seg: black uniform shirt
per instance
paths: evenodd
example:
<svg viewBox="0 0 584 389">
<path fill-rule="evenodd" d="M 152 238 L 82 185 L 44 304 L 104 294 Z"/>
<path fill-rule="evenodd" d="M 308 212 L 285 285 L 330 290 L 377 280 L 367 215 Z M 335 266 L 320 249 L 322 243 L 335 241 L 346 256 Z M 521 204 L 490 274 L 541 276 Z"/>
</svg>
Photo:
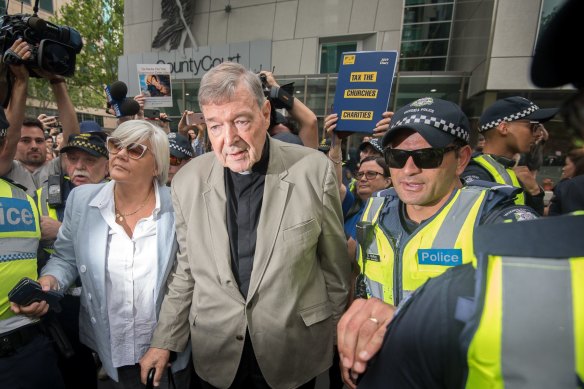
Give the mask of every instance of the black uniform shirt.
<svg viewBox="0 0 584 389">
<path fill-rule="evenodd" d="M 465 324 L 454 318 L 458 297 L 472 298 L 474 294 L 474 269 L 471 264 L 451 268 L 440 277 L 431 279 L 408 300 L 404 303 L 388 327 L 382 348 L 375 358 L 371 361 L 367 370 L 359 382 L 358 388 L 393 388 L 406 389 L 461 388 L 467 373 L 466 356 L 462 354 L 459 337 Z"/>
<path fill-rule="evenodd" d="M 252 167 L 252 171 L 246 174 L 235 173 L 225 167 L 225 183 L 227 202 L 227 227 L 229 238 L 231 257 L 232 271 L 238 283 L 239 289 L 243 296 L 247 296 L 253 265 L 257 235 L 257 229 L 262 205 L 265 177 L 267 171 L 269 158 L 269 141 L 266 139 L 261 159 Z"/>
</svg>

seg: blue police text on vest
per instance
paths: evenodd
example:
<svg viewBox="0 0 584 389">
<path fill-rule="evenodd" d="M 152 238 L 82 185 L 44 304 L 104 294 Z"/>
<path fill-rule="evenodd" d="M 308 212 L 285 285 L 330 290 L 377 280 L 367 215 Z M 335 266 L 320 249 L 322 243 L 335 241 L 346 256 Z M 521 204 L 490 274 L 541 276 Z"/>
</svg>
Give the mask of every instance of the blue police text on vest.
<svg viewBox="0 0 584 389">
<path fill-rule="evenodd" d="M 30 203 L 26 200 L 10 198 L 5 198 L 0 201 L 0 232 L 35 231 L 35 223 L 34 214 Z"/>
<path fill-rule="evenodd" d="M 456 266 L 462 265 L 462 249 L 418 249 L 418 263 L 424 265 Z"/>
</svg>

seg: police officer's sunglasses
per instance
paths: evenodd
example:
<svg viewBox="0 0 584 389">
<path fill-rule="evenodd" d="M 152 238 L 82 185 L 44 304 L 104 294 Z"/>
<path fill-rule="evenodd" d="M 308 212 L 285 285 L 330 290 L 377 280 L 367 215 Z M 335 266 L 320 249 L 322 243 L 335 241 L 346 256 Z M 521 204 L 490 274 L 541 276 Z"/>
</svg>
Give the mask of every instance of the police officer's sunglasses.
<svg viewBox="0 0 584 389">
<path fill-rule="evenodd" d="M 108 152 L 113 155 L 118 154 L 122 149 L 126 149 L 128 157 L 136 160 L 142 158 L 145 154 L 148 148 L 147 146 L 142 144 L 136 143 L 130 143 L 124 146 L 123 143 L 120 139 L 113 137 L 108 137 L 106 143 L 106 147 Z"/>
<path fill-rule="evenodd" d="M 527 125 L 531 132 L 533 134 L 537 133 L 541 126 L 541 123 L 537 121 L 523 120 L 518 120 L 517 122 L 523 123 Z"/>
<path fill-rule="evenodd" d="M 423 169 L 431 169 L 438 168 L 442 163 L 444 155 L 449 152 L 459 149 L 460 146 L 453 145 L 442 148 L 427 148 L 416 150 L 410 150 L 394 149 L 388 147 L 384 149 L 384 157 L 386 162 L 390 168 L 403 168 L 410 157 L 412 157 L 413 161 L 418 168 Z"/>
</svg>

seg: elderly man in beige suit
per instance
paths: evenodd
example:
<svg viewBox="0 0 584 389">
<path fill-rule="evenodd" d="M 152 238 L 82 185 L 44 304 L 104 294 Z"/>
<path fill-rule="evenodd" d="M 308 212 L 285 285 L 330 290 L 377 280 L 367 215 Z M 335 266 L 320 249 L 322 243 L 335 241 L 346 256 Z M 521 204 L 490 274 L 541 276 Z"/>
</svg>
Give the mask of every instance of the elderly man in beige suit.
<svg viewBox="0 0 584 389">
<path fill-rule="evenodd" d="M 214 152 L 194 159 L 177 174 L 172 183 L 172 193 L 176 219 L 179 251 L 174 271 L 169 275 L 168 288 L 150 349 L 141 361 L 143 383 L 151 367 L 157 368 L 154 383 L 158 382 L 172 351 L 180 352 L 191 338 L 195 368 L 205 388 L 314 388 L 315 377 L 331 367 L 335 326 L 347 303 L 350 271 L 342 223 L 341 205 L 333 165 L 324 154 L 309 148 L 280 142 L 266 135 L 270 120 L 270 103 L 265 98 L 257 75 L 234 63 L 223 63 L 206 74 L 201 81 L 199 98 Z"/>
</svg>

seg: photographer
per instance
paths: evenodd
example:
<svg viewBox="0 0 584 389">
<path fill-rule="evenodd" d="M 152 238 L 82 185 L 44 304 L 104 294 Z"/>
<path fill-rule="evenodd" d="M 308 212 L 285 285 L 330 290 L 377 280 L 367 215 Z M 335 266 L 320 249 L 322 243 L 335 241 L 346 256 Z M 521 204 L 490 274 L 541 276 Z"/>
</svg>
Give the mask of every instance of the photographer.
<svg viewBox="0 0 584 389">
<path fill-rule="evenodd" d="M 28 194 L 33 195 L 37 188 L 41 187 L 51 174 L 60 174 L 63 169 L 61 158 L 56 158 L 46 164 L 46 145 L 42 123 L 35 119 L 27 125 L 23 125 L 19 134 L 10 134 L 5 151 L 10 158 L 16 157 L 5 176 L 26 187 Z M 55 97 L 63 130 L 63 142 L 60 147 L 65 147 L 70 135 L 79 133 L 79 125 L 76 113 L 68 94 L 64 77 L 39 69 L 35 69 L 36 74 L 48 80 Z M 14 63 L 11 67 L 14 78 L 10 102 L 7 111 L 10 122 L 14 110 L 24 110 L 27 94 L 29 71 L 22 65 L 30 55 L 30 44 L 18 39 L 11 49 L 11 56 Z M 14 141 L 17 146 L 10 147 Z"/>
<path fill-rule="evenodd" d="M 298 136 L 301 140 L 304 146 L 305 146 L 317 149 L 318 145 L 318 124 L 316 116 L 310 109 L 299 100 L 294 98 L 293 96 L 290 96 L 292 101 L 290 102 L 291 108 L 287 109 L 291 119 L 295 120 L 298 124 Z M 273 88 L 280 88 L 272 73 L 267 71 L 262 71 L 258 74 L 265 76 L 265 80 L 264 87 Z M 274 131 L 289 132 L 293 132 L 286 126 L 282 126 L 283 123 L 278 123 L 278 119 L 274 121 L 277 123 L 270 123 L 269 132 L 271 136 L 275 135 Z M 271 110 L 274 110 L 273 105 Z"/>
</svg>

